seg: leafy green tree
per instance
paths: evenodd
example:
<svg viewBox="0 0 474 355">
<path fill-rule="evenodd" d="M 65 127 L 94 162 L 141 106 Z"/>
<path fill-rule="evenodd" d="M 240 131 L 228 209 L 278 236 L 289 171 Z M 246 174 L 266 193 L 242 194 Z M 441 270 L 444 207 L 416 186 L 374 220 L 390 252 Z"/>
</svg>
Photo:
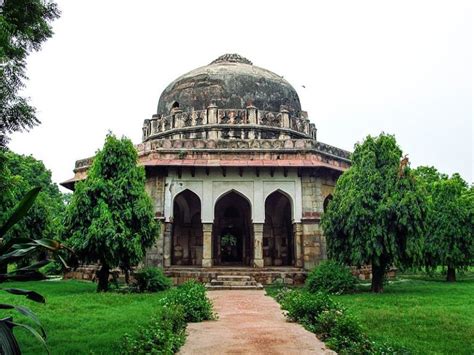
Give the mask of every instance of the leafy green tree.
<svg viewBox="0 0 474 355">
<path fill-rule="evenodd" d="M 362 144 L 356 144 L 352 157 L 352 166 L 338 179 L 332 200 L 322 218 L 322 224 L 327 240 L 329 257 L 349 265 L 357 265 L 372 264 L 372 292 L 382 292 L 385 273 L 391 265 L 412 265 L 422 262 L 424 222 L 426 212 L 426 202 L 413 177 L 407 158 L 401 160 L 402 152 L 393 135 L 382 134 L 377 137 L 368 136 Z"/>
<path fill-rule="evenodd" d="M 42 0 L 5 0 L 0 2 L 0 147 L 5 147 L 8 139 L 5 134 L 30 128 L 38 124 L 35 108 L 30 106 L 27 99 L 19 95 L 19 91 L 24 87 L 24 80 L 27 79 L 25 72 L 26 66 L 26 58 L 30 52 L 39 50 L 43 42 L 53 34 L 50 23 L 59 16 L 59 11 L 55 3 Z"/>
<path fill-rule="evenodd" d="M 47 170 L 43 163 L 31 156 L 20 155 L 7 150 L 0 150 L 0 192 L 0 223 L 3 223 L 8 217 L 16 203 L 29 191 L 35 187 L 40 187 L 41 191 L 36 198 L 35 204 L 31 208 L 27 216 L 13 226 L 5 236 L 6 243 L 13 238 L 19 238 L 40 239 L 44 238 L 53 239 L 57 239 L 61 232 L 62 219 L 64 215 L 65 207 L 62 194 L 59 190 L 56 184 L 52 182 L 51 176 L 51 172 Z M 35 254 L 31 257 L 44 258 L 44 251 L 39 252 L 43 254 Z M 24 264 L 30 262 L 29 258 L 23 258 L 19 263 Z"/>
<path fill-rule="evenodd" d="M 438 173 L 435 168 L 419 167 L 415 172 L 417 179 L 424 189 L 428 197 L 428 209 L 425 240 L 425 265 L 432 270 L 439 266 L 447 267 L 447 281 L 456 282 L 456 270 L 465 269 L 469 266 L 474 264 L 474 198 L 473 187 L 469 188 L 467 184 L 457 173 L 450 178 L 446 175 Z M 431 174 L 426 174 L 427 170 L 431 170 Z"/>
<path fill-rule="evenodd" d="M 109 274 L 111 268 L 120 266 L 126 268 L 139 263 L 144 257 L 146 248 L 152 245 L 157 235 L 157 225 L 155 221 L 151 200 L 145 191 L 145 172 L 143 167 L 137 166 L 137 153 L 131 141 L 125 138 L 119 139 L 109 133 L 106 138 L 104 146 L 96 155 L 92 165 L 85 180 L 76 184 L 76 189 L 68 206 L 65 221 L 65 238 L 69 238 L 68 243 L 75 251 L 79 259 L 86 263 L 100 263 L 101 267 L 98 273 L 98 291 L 107 291 Z"/>
</svg>

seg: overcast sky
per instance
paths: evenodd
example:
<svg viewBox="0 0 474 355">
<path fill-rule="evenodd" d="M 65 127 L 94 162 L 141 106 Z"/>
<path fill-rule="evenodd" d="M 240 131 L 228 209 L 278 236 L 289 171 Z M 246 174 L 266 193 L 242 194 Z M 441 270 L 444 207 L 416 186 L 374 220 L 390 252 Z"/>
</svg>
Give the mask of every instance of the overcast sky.
<svg viewBox="0 0 474 355">
<path fill-rule="evenodd" d="M 140 143 L 142 122 L 155 113 L 160 94 L 171 81 L 194 68 L 207 64 L 224 53 L 239 53 L 260 66 L 285 77 L 298 91 L 304 110 L 308 111 L 310 120 L 316 124 L 320 141 L 349 150 L 368 134 L 376 135 L 383 131 L 394 135 L 414 166 L 433 165 L 445 173 L 459 172 L 467 181 L 473 181 L 472 48 L 472 7 L 469 1 L 330 1 L 170 1 L 64 1 L 57 1 L 63 15 L 54 24 L 55 35 L 45 43 L 41 51 L 30 56 L 28 62 L 29 79 L 25 92 L 36 107 L 42 124 L 29 132 L 13 134 L 10 147 L 13 151 L 41 159 L 53 173 L 53 181 L 60 182 L 72 177 L 75 160 L 91 156 L 102 146 L 107 130 L 130 137 L 135 143 Z"/>
</svg>

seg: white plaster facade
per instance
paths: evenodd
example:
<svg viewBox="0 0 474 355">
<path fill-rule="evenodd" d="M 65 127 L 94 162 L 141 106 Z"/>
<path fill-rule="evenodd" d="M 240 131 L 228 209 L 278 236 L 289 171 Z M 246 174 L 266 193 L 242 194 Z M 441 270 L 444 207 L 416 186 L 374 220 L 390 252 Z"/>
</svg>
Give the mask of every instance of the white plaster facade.
<svg viewBox="0 0 474 355">
<path fill-rule="evenodd" d="M 215 205 L 221 197 L 232 191 L 236 192 L 245 198 L 250 203 L 252 220 L 253 223 L 265 223 L 265 201 L 270 194 L 276 191 L 282 192 L 291 201 L 292 223 L 300 223 L 302 216 L 302 199 L 301 180 L 298 176 L 296 170 L 290 171 L 284 176 L 283 172 L 276 171 L 272 177 L 269 170 L 263 170 L 259 177 L 249 173 L 240 177 L 238 168 L 231 168 L 226 170 L 226 177 L 219 171 L 211 171 L 208 176 L 204 171 L 198 172 L 192 177 L 190 172 L 185 172 L 179 177 L 177 171 L 170 171 L 165 181 L 165 199 L 164 214 L 165 222 L 173 222 L 173 205 L 175 197 L 186 189 L 190 190 L 198 196 L 201 202 L 201 215 L 202 223 L 213 223 L 214 217 Z"/>
</svg>

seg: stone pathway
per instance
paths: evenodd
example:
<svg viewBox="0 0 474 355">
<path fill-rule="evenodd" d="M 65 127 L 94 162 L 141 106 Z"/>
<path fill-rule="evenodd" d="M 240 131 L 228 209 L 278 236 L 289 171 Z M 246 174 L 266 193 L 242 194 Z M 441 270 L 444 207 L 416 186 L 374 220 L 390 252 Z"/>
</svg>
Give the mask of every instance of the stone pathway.
<svg viewBox="0 0 474 355">
<path fill-rule="evenodd" d="M 335 354 L 330 350 L 326 349 L 324 343 L 317 339 L 315 335 L 307 331 L 297 323 L 288 322 L 283 315 L 279 305 L 273 298 L 266 296 L 264 290 L 229 290 L 227 291 L 214 291 L 208 292 L 208 296 L 213 300 L 215 310 L 219 316 L 218 321 L 209 321 L 198 323 L 190 323 L 187 328 L 188 336 L 185 344 L 181 349 L 179 354 L 300 354 Z"/>
</svg>

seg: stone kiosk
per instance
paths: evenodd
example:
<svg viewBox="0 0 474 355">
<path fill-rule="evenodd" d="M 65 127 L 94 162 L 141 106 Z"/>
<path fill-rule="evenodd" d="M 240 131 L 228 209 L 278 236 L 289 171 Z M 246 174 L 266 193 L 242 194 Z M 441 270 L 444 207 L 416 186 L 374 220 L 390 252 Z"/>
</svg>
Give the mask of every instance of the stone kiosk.
<svg viewBox="0 0 474 355">
<path fill-rule="evenodd" d="M 178 283 L 190 278 L 196 278 L 207 282 L 221 274 L 251 276 L 265 284 L 280 278 L 290 283 L 303 281 L 305 270 L 311 269 L 326 257 L 325 239 L 320 226 L 320 216 L 329 200 L 337 178 L 350 164 L 348 152 L 317 141 L 315 124 L 309 121 L 307 113 L 302 110 L 297 92 L 283 77 L 254 65 L 248 60 L 236 54 L 228 54 L 220 57 L 208 65 L 194 70 L 178 78 L 163 91 L 159 100 L 157 113 L 143 123 L 143 142 L 137 145 L 139 163 L 145 167 L 147 177 L 146 188 L 153 200 L 156 216 L 161 222 L 160 235 L 155 246 L 147 253 L 145 264 L 164 267 L 167 273 Z M 61 184 L 72 189 L 76 181 L 85 178 L 92 158 L 76 161 L 75 177 Z"/>
</svg>

